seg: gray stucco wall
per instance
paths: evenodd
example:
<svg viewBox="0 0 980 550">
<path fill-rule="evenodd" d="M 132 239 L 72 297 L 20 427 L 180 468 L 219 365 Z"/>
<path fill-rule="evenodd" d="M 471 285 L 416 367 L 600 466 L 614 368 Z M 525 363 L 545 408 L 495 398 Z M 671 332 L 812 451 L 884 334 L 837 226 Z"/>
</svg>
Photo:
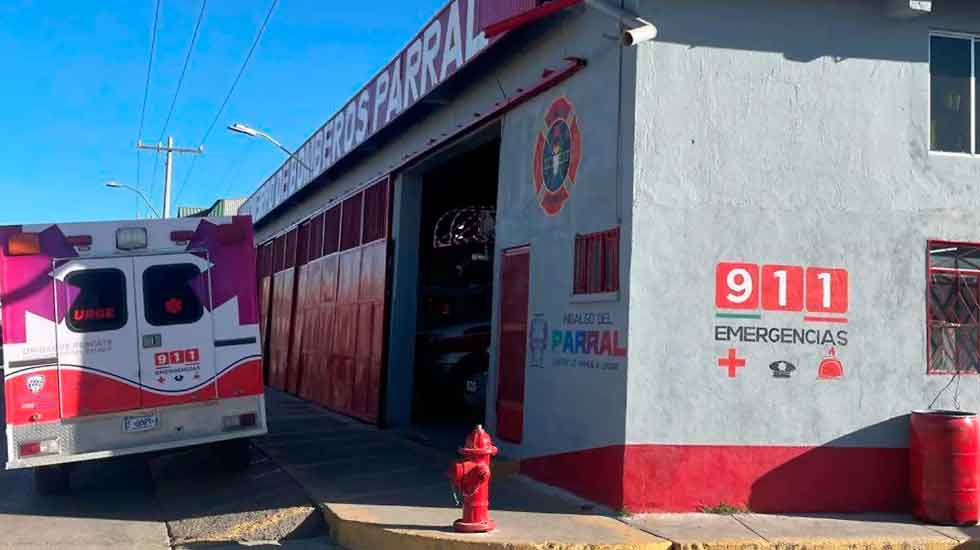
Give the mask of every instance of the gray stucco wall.
<svg viewBox="0 0 980 550">
<path fill-rule="evenodd" d="M 972 1 L 937 0 L 933 15 L 910 20 L 888 19 L 878 1 L 636 0 L 636 11 L 656 22 L 660 32 L 657 41 L 639 48 L 633 209 L 636 219 L 632 252 L 627 440 L 631 443 L 773 445 L 816 445 L 901 447 L 907 444 L 907 412 L 928 406 L 951 378 L 926 374 L 926 239 L 980 241 L 978 202 L 980 159 L 928 153 L 929 84 L 928 43 L 930 28 L 980 32 L 980 11 Z M 759 321 L 716 318 L 715 266 L 723 261 L 847 268 L 850 291 L 846 325 L 805 323 L 801 313 L 761 312 Z M 716 326 L 846 330 L 848 343 L 836 347 L 845 372 L 839 380 L 817 380 L 817 368 L 830 345 L 717 341 Z M 980 404 L 978 378 L 965 375 L 937 399 L 935 407 L 953 407 L 957 387 L 960 407 L 975 410 Z M 733 347 L 746 362 L 733 379 L 717 363 Z M 799 369 L 789 378 L 774 378 L 769 365 L 778 359 L 793 363 Z"/>
<path fill-rule="evenodd" d="M 470 73 L 460 94 L 418 123 L 402 129 L 396 137 L 360 163 L 295 204 L 272 214 L 257 228 L 259 242 L 288 227 L 351 190 L 389 172 L 405 155 L 427 150 L 430 140 L 455 131 L 460 125 L 540 81 L 544 70 L 567 67 L 566 57 L 586 58 L 588 66 L 559 86 L 510 111 L 499 123 L 501 138 L 496 263 L 498 282 L 501 250 L 526 243 L 532 245 L 530 316 L 548 322 L 549 346 L 538 358 L 528 357 L 525 386 L 524 437 L 520 446 L 497 440 L 504 453 L 514 458 L 577 450 L 623 443 L 626 407 L 626 358 L 564 352 L 550 346 L 553 331 L 616 331 L 620 347 L 627 347 L 627 314 L 632 152 L 635 52 L 620 48 L 616 21 L 580 7 L 520 30 L 486 53 L 487 70 L 475 75 Z M 391 425 L 405 424 L 409 420 L 418 268 L 418 220 L 420 179 L 444 154 L 438 150 L 418 164 L 406 167 L 396 178 L 393 227 L 394 257 L 385 421 Z M 573 103 L 582 133 L 582 162 L 569 200 L 556 216 L 545 216 L 535 193 L 533 175 L 535 144 L 545 125 L 544 117 L 552 102 L 563 95 Z M 620 293 L 587 303 L 572 297 L 573 248 L 576 234 L 612 229 L 620 224 L 622 233 L 620 252 Z M 493 430 L 495 421 L 499 293 L 494 299 L 492 364 L 488 392 L 487 425 Z M 566 315 L 579 315 L 573 322 Z"/>
<path fill-rule="evenodd" d="M 515 457 L 538 456 L 623 443 L 625 422 L 626 360 L 622 358 L 586 353 L 568 353 L 553 338 L 564 331 L 617 331 L 620 346 L 627 347 L 628 255 L 631 186 L 634 52 L 620 48 L 617 22 L 593 11 L 578 9 L 533 28 L 536 38 L 530 41 L 520 62 L 539 66 L 569 56 L 587 59 L 588 66 L 569 80 L 508 114 L 503 120 L 498 206 L 496 281 L 500 279 L 500 251 L 529 243 L 531 250 L 530 322 L 547 323 L 548 339 L 545 351 L 536 358 L 529 352 L 525 383 L 524 440 L 521 446 L 503 445 L 504 452 Z M 544 117 L 555 99 L 564 96 L 573 104 L 582 135 L 582 161 L 570 197 L 556 216 L 546 216 L 535 193 L 533 170 L 536 140 L 545 127 Z M 575 235 L 611 229 L 621 225 L 620 292 L 593 302 L 571 295 Z M 494 326 L 498 326 L 499 300 L 494 308 Z M 496 395 L 496 386 L 491 383 L 489 396 Z M 492 403 L 488 415 L 494 415 Z"/>
</svg>

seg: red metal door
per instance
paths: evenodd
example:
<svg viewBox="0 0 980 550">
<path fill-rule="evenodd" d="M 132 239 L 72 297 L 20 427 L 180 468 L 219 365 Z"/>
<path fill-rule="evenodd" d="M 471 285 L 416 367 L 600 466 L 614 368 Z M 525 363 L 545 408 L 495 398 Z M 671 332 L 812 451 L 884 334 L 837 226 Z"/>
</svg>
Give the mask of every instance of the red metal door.
<svg viewBox="0 0 980 550">
<path fill-rule="evenodd" d="M 523 246 L 503 251 L 501 271 L 500 306 L 500 339 L 498 347 L 498 387 L 496 408 L 497 416 L 497 436 L 505 440 L 518 443 L 522 441 L 525 369 L 527 340 L 530 274 L 530 246 Z"/>
<path fill-rule="evenodd" d="M 305 364 L 303 360 L 302 347 L 305 334 L 305 316 L 309 303 L 310 288 L 308 282 L 306 265 L 310 255 L 309 253 L 311 221 L 305 221 L 299 228 L 297 242 L 297 254 L 295 271 L 293 315 L 291 335 L 290 351 L 287 362 L 286 390 L 290 393 L 298 395 Z"/>
</svg>

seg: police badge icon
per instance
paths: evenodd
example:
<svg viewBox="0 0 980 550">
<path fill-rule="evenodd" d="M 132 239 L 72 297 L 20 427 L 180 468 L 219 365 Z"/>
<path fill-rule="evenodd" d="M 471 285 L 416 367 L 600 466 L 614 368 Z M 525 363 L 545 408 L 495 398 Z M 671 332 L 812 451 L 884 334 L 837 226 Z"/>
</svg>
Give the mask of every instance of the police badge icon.
<svg viewBox="0 0 980 550">
<path fill-rule="evenodd" d="M 571 190 L 575 183 L 582 156 L 582 139 L 574 106 L 567 97 L 562 96 L 556 99 L 549 108 L 544 119 L 545 125 L 539 133 L 536 145 L 533 168 L 535 191 L 538 202 L 547 216 L 556 216 L 570 197 Z"/>
<path fill-rule="evenodd" d="M 797 370 L 794 364 L 784 360 L 772 362 L 769 367 L 773 372 L 772 377 L 779 379 L 787 379 L 791 377 L 792 373 Z"/>
</svg>

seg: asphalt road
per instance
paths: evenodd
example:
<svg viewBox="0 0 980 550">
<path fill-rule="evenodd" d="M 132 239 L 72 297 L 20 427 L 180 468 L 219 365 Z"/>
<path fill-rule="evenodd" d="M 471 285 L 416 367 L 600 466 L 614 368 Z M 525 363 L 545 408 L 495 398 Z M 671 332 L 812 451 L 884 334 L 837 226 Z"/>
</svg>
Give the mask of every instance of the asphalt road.
<svg viewBox="0 0 980 550">
<path fill-rule="evenodd" d="M 278 466 L 253 448 L 250 469 L 241 473 L 224 472 L 206 448 L 192 448 L 149 458 L 137 456 L 80 464 L 72 475 L 72 491 L 65 495 L 43 497 L 34 492 L 31 470 L 0 471 L 0 549 L 69 548 L 77 549 L 134 548 L 154 550 L 240 548 L 337 549 L 327 542 L 325 523 L 301 488 Z M 6 440 L 1 436 L 0 466 L 6 461 Z"/>
</svg>

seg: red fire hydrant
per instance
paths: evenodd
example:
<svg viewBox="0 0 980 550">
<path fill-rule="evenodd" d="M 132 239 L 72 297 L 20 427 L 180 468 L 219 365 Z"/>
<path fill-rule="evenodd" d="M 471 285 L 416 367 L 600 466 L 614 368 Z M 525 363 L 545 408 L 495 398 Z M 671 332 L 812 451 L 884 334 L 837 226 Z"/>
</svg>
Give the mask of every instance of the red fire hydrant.
<svg viewBox="0 0 980 550">
<path fill-rule="evenodd" d="M 465 459 L 456 462 L 450 467 L 449 476 L 454 493 L 459 493 L 462 497 L 463 517 L 454 522 L 454 529 L 459 532 L 470 533 L 488 532 L 495 529 L 495 522 L 489 518 L 489 485 L 491 476 L 490 457 L 497 454 L 498 450 L 493 444 L 490 436 L 483 430 L 482 426 L 477 426 L 466 439 L 465 446 L 459 449 L 459 453 Z"/>
</svg>

